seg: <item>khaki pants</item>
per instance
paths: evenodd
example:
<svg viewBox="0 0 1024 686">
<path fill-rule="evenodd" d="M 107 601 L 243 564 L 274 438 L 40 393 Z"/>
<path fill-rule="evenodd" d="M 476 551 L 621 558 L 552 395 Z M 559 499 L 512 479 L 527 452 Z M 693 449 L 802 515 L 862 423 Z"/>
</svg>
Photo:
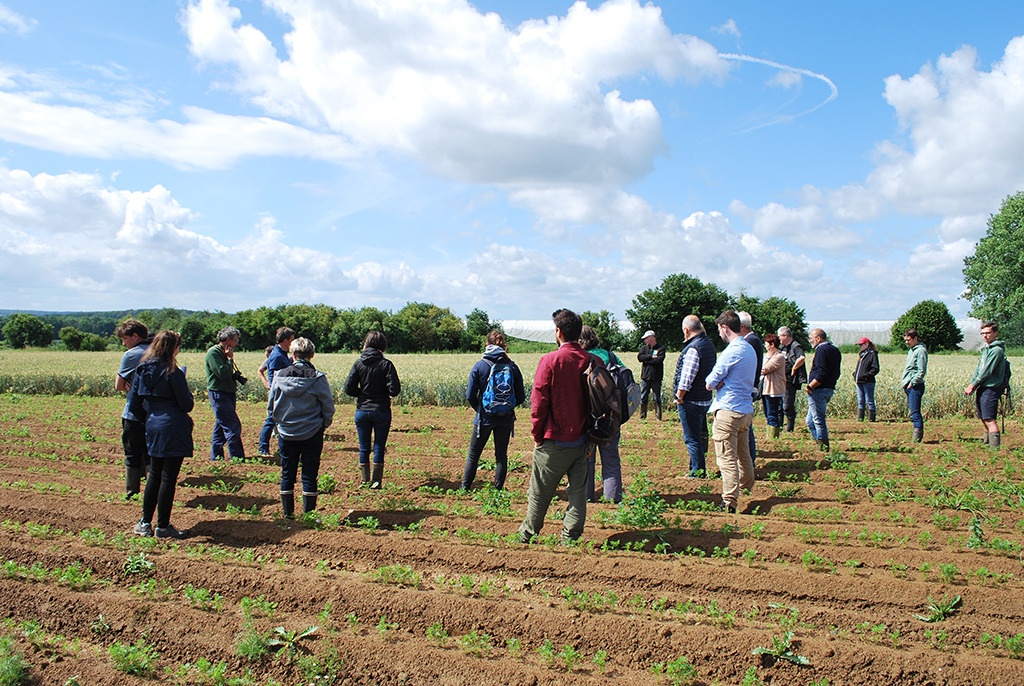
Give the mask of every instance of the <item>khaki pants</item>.
<svg viewBox="0 0 1024 686">
<path fill-rule="evenodd" d="M 750 453 L 748 435 L 754 414 L 741 414 L 728 410 L 720 409 L 715 412 L 712 430 L 712 439 L 715 446 L 717 462 L 721 474 L 723 491 L 722 500 L 730 507 L 737 508 L 741 488 L 750 490 L 754 483 L 754 469 Z"/>
<path fill-rule="evenodd" d="M 531 478 L 527 496 L 528 501 L 527 514 L 520 528 L 520 541 L 527 542 L 541 531 L 548 508 L 563 476 L 568 476 L 567 500 L 568 505 L 563 522 L 561 537 L 562 541 L 579 539 L 583 531 L 587 505 L 586 482 L 587 477 L 586 442 L 576 447 L 557 446 L 553 440 L 546 440 L 534 450 Z"/>
</svg>

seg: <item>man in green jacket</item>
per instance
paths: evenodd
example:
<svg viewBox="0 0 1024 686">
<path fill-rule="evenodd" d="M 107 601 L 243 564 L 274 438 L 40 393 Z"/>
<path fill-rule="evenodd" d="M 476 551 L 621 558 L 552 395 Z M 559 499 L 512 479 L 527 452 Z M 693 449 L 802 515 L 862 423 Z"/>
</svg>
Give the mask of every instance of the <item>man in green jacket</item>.
<svg viewBox="0 0 1024 686">
<path fill-rule="evenodd" d="M 210 460 L 224 459 L 224 449 L 226 444 L 229 457 L 233 459 L 244 459 L 245 455 L 241 434 L 241 424 L 237 414 L 236 403 L 237 382 L 245 383 L 245 379 L 234 365 L 233 354 L 240 341 L 240 333 L 237 328 L 228 326 L 218 332 L 218 343 L 207 351 L 205 362 L 208 394 L 211 408 L 216 416 L 212 435 Z"/>
<path fill-rule="evenodd" d="M 1004 390 L 1007 381 L 1006 376 L 1005 349 L 1003 341 L 995 339 L 998 335 L 998 325 L 994 322 L 989 321 L 982 323 L 980 330 L 981 335 L 986 344 L 982 351 L 978 366 L 964 392 L 965 397 L 975 393 L 977 415 L 981 420 L 985 428 L 985 442 L 993 450 L 999 450 L 1001 439 L 997 419 L 999 400 Z"/>
<path fill-rule="evenodd" d="M 901 381 L 901 385 L 907 396 L 908 407 L 913 428 L 912 441 L 917 442 L 922 442 L 924 425 L 921 409 L 925 385 L 924 381 L 927 369 L 928 355 L 927 348 L 920 341 L 918 333 L 914 328 L 907 330 L 903 337 L 908 349 L 908 353 L 904 372 Z"/>
</svg>

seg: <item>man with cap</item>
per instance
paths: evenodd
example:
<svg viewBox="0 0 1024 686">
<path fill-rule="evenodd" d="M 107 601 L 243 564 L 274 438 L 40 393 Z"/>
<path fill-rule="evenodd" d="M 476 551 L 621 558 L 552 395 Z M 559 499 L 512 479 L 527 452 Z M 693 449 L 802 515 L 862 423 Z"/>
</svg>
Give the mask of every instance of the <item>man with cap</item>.
<svg viewBox="0 0 1024 686">
<path fill-rule="evenodd" d="M 642 337 L 643 343 L 637 356 L 638 361 L 642 362 L 641 379 L 641 420 L 646 418 L 648 406 L 648 397 L 653 393 L 653 398 L 657 419 L 662 421 L 661 385 L 662 386 L 666 346 L 657 342 L 654 330 L 647 330 Z"/>
</svg>

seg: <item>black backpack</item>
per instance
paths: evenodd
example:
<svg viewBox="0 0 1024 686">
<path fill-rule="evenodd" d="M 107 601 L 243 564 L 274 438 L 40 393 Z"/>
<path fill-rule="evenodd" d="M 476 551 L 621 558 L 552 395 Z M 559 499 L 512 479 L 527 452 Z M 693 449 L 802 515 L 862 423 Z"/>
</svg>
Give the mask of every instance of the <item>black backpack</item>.
<svg viewBox="0 0 1024 686">
<path fill-rule="evenodd" d="M 590 442 L 599 445 L 604 445 L 614 436 L 620 425 L 622 413 L 621 393 L 616 381 L 604 363 L 592 353 L 590 363 L 582 375 L 584 393 L 587 400 L 588 414 L 586 431 Z"/>
<path fill-rule="evenodd" d="M 639 407 L 641 398 L 640 386 L 636 382 L 632 370 L 627 367 L 613 363 L 612 351 L 609 351 L 609 361 L 607 368 L 620 392 L 620 409 L 621 413 L 620 424 L 626 423 Z"/>
</svg>

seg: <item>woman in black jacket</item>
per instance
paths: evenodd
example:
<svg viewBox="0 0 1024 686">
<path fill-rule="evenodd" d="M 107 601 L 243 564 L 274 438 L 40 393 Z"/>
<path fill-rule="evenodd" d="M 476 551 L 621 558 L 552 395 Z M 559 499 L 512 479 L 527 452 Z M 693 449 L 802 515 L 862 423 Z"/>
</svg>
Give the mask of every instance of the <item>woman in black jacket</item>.
<svg viewBox="0 0 1024 686">
<path fill-rule="evenodd" d="M 186 532 L 180 531 L 171 524 L 170 517 L 177 480 L 184 458 L 193 456 L 192 420 L 188 413 L 194 408 L 194 399 L 185 377 L 185 371 L 177 366 L 176 357 L 181 345 L 181 336 L 176 332 L 165 330 L 158 333 L 137 368 L 130 394 L 131 411 L 136 416 L 145 418 L 147 448 L 151 459 L 150 468 L 142 501 L 143 509 L 142 518 L 133 530 L 139 536 L 155 536 L 159 538 L 185 538 Z M 152 518 L 156 511 L 157 526 L 152 528 Z"/>
<path fill-rule="evenodd" d="M 865 407 L 867 408 L 869 421 L 873 423 L 876 419 L 875 390 L 875 378 L 879 371 L 879 361 L 876 347 L 869 338 L 863 337 L 858 342 L 860 349 L 858 362 L 853 374 L 855 380 L 857 392 L 857 421 L 863 421 L 865 417 Z"/>
<path fill-rule="evenodd" d="M 359 464 L 363 485 L 376 490 L 381 489 L 387 439 L 392 421 L 390 399 L 399 395 L 401 388 L 400 380 L 393 364 L 383 356 L 388 344 L 385 335 L 378 331 L 370 331 L 364 340 L 362 355 L 353 365 L 345 385 L 345 394 L 357 398 L 356 411 L 354 417 L 359 444 Z M 369 460 L 372 445 L 373 456 L 372 477 Z"/>
</svg>

